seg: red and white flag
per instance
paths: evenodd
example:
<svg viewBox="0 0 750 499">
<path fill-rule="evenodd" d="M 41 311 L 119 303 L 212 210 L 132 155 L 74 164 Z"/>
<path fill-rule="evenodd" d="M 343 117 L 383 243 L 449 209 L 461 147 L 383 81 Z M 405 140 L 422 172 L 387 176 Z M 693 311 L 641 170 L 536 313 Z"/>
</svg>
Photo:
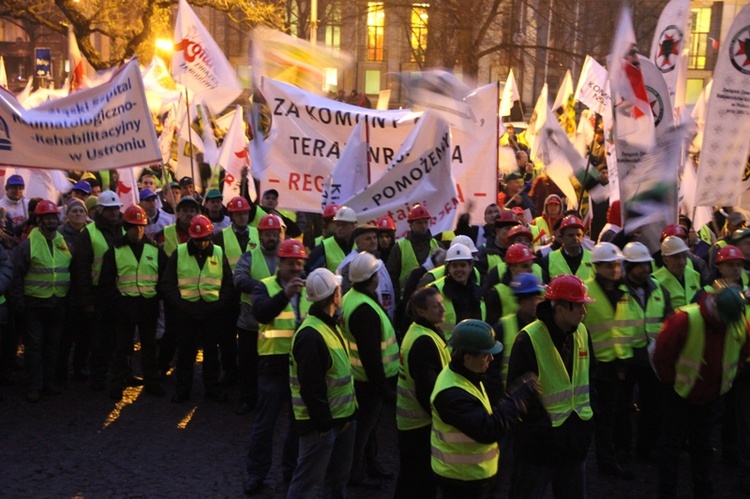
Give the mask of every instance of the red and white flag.
<svg viewBox="0 0 750 499">
<path fill-rule="evenodd" d="M 203 100 L 215 115 L 219 114 L 241 94 L 242 90 L 238 82 L 236 73 L 223 53 L 199 19 L 186 0 L 180 0 L 173 39 L 174 49 L 172 60 L 172 74 L 175 80 L 201 96 Z"/>
<path fill-rule="evenodd" d="M 122 203 L 121 211 L 124 212 L 129 207 L 139 203 L 139 195 L 134 168 L 132 167 L 128 168 L 118 169 L 118 182 L 116 192 Z"/>
<path fill-rule="evenodd" d="M 613 97 L 615 117 L 615 134 L 617 139 L 625 142 L 637 149 L 646 152 L 652 150 L 655 144 L 655 130 L 653 116 L 638 57 L 638 50 L 632 23 L 631 13 L 629 7 L 623 7 L 615 35 L 609 61 L 610 66 L 609 70 L 611 87 Z"/>
<path fill-rule="evenodd" d="M 87 77 L 87 62 L 82 55 L 79 48 L 76 37 L 70 24 L 68 27 L 68 49 L 69 75 L 68 79 L 69 83 L 69 91 L 72 93 L 82 89 L 88 88 Z"/>
<path fill-rule="evenodd" d="M 512 69 L 510 69 L 509 74 L 504 86 L 500 104 L 499 115 L 501 117 L 510 116 L 514 103 L 515 102 L 520 100 L 520 95 L 515 77 Z"/>
<path fill-rule="evenodd" d="M 224 185 L 224 192 L 231 192 L 231 197 L 241 195 L 240 189 L 243 169 L 248 168 L 248 180 L 249 196 L 254 202 L 257 196 L 253 179 L 249 177 L 250 158 L 248 152 L 248 139 L 245 130 L 245 126 L 241 106 L 237 105 L 232 120 L 223 141 L 218 158 L 218 166 L 225 170 Z"/>
</svg>

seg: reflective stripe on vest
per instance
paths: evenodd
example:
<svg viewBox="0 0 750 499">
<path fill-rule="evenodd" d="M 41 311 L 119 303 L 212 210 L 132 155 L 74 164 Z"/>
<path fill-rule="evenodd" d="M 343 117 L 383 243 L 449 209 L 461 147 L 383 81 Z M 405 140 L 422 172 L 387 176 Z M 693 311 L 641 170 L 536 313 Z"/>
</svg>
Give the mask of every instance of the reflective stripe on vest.
<svg viewBox="0 0 750 499">
<path fill-rule="evenodd" d="M 403 287 L 411 272 L 419 266 L 422 262 L 418 262 L 412 243 L 409 239 L 404 238 L 397 241 L 397 242 L 401 255 L 401 267 L 399 277 L 399 284 L 401 291 L 403 291 Z M 438 243 L 433 237 L 430 241 L 430 252 L 439 247 Z"/>
<path fill-rule="evenodd" d="M 176 224 L 172 224 L 164 228 L 164 244 L 163 249 L 168 257 L 172 255 L 172 254 L 177 248 L 179 244 L 179 237 L 178 237 Z"/>
<path fill-rule="evenodd" d="M 110 247 L 101 231 L 97 228 L 95 224 L 91 223 L 84 228 L 89 232 L 93 255 L 93 259 L 91 268 L 92 284 L 98 287 L 104 255 Z"/>
<path fill-rule="evenodd" d="M 627 317 L 629 324 L 625 329 L 627 334 L 630 336 L 632 348 L 642 348 L 655 339 L 662 325 L 665 312 L 665 301 L 663 291 L 657 280 L 650 276 L 651 281 L 655 286 L 649 296 L 645 310 L 632 295 L 628 295 L 629 297 Z"/>
<path fill-rule="evenodd" d="M 223 251 L 218 245 L 213 245 L 213 254 L 207 257 L 202 268 L 200 268 L 196 258 L 188 253 L 187 243 L 183 243 L 177 246 L 177 267 L 178 287 L 182 299 L 191 302 L 197 302 L 202 299 L 207 302 L 218 302 L 223 276 Z"/>
<path fill-rule="evenodd" d="M 257 348 L 259 356 L 272 355 L 288 355 L 291 350 L 292 337 L 297 326 L 297 319 L 291 302 L 288 302 L 280 314 L 276 316 L 272 322 L 267 324 L 260 324 Z M 265 286 L 269 297 L 272 297 L 283 291 L 276 275 L 261 279 L 261 284 Z M 299 296 L 300 321 L 304 320 L 311 304 L 306 300 L 306 291 L 303 286 Z"/>
<path fill-rule="evenodd" d="M 704 355 L 705 337 L 705 323 L 700 311 L 700 304 L 691 304 L 678 311 L 688 315 L 689 328 L 686 341 L 675 366 L 675 376 L 674 389 L 681 397 L 685 398 L 689 395 L 700 375 L 701 366 L 705 363 Z M 744 319 L 726 327 L 722 360 L 722 378 L 720 388 L 720 395 L 724 394 L 730 390 L 736 375 L 742 347 L 747 339 L 747 332 Z"/>
<path fill-rule="evenodd" d="M 562 248 L 549 253 L 548 266 L 548 272 L 550 280 L 558 275 L 569 274 L 573 273 L 563 255 Z M 595 270 L 590 260 L 590 251 L 583 249 L 583 256 L 581 262 L 575 274 L 578 278 L 585 281 L 595 276 Z"/>
<path fill-rule="evenodd" d="M 444 422 L 435 408 L 434 401 L 437 395 L 442 391 L 452 388 L 459 388 L 480 401 L 488 414 L 492 415 L 492 408 L 484 387 L 481 381 L 478 387 L 446 365 L 438 376 L 430 398 L 432 410 L 431 455 L 431 465 L 434 473 L 442 477 L 458 480 L 467 481 L 486 479 L 496 475 L 498 467 L 499 453 L 499 446 L 497 442 L 487 444 L 478 442 L 463 433 L 458 429 Z"/>
<path fill-rule="evenodd" d="M 223 249 L 232 270 L 234 272 L 237 262 L 241 256 L 248 248 L 240 248 L 239 242 L 235 233 L 232 224 L 222 230 Z M 259 236 L 256 228 L 248 226 L 249 236 L 247 247 L 252 248 L 256 247 L 259 243 Z"/>
<path fill-rule="evenodd" d="M 414 342 L 421 337 L 426 336 L 432 340 L 438 352 L 442 367 L 447 366 L 450 361 L 450 355 L 446 342 L 433 330 L 412 322 L 402 341 L 400 358 L 399 373 L 397 383 L 397 406 L 396 410 L 397 428 L 404 431 L 422 428 L 431 424 L 431 416 L 419 403 L 416 397 L 416 386 L 409 367 L 409 355 Z"/>
<path fill-rule="evenodd" d="M 351 324 L 349 319 L 354 311 L 361 305 L 368 305 L 379 315 L 381 335 L 380 339 L 381 357 L 385 378 L 391 378 L 398 373 L 399 348 L 397 343 L 394 329 L 388 316 L 380 305 L 366 294 L 352 288 L 344 296 L 342 302 L 342 314 L 344 326 L 344 336 L 348 343 L 351 359 L 352 371 L 356 381 L 368 381 L 367 375 L 360 358 L 355 338 L 351 330 L 357 324 Z"/>
<path fill-rule="evenodd" d="M 158 248 L 146 242 L 143 246 L 140 261 L 136 260 L 135 256 L 130 246 L 115 247 L 114 251 L 117 270 L 117 288 L 121 295 L 135 297 L 142 296 L 146 298 L 152 298 L 156 296 L 156 285 L 158 281 Z"/>
<path fill-rule="evenodd" d="M 503 344 L 501 371 L 501 380 L 503 388 L 505 388 L 507 383 L 507 376 L 509 361 L 512 350 L 512 348 L 519 331 L 518 326 L 517 315 L 513 313 L 503 316 L 501 319 L 501 323 L 503 330 L 503 336 L 502 340 Z"/>
<path fill-rule="evenodd" d="M 348 417 L 355 413 L 356 406 L 353 379 L 348 350 L 344 339 L 338 327 L 332 329 L 319 318 L 308 315 L 298 329 L 298 331 L 308 327 L 315 329 L 324 340 L 332 360 L 331 365 L 325 375 L 328 403 L 332 419 L 340 419 Z M 290 355 L 290 383 L 293 412 L 296 420 L 309 420 L 310 416 L 301 394 L 301 389 L 297 374 L 297 361 L 293 355 Z"/>
<path fill-rule="evenodd" d="M 685 285 L 683 286 L 678 280 L 665 266 L 653 273 L 653 277 L 657 279 L 662 286 L 669 291 L 671 303 L 674 309 L 682 307 L 692 302 L 693 298 L 701 288 L 700 285 L 700 274 L 696 271 L 692 269 L 688 267 L 685 268 L 684 275 L 684 279 Z M 693 263 L 688 258 L 688 264 Z"/>
<path fill-rule="evenodd" d="M 323 241 L 323 245 L 326 262 L 326 268 L 335 273 L 337 268 L 344 259 L 346 255 L 334 237 L 330 237 Z"/>
<path fill-rule="evenodd" d="M 599 283 L 594 277 L 585 282 L 588 288 L 589 297 L 595 298 L 595 302 L 586 304 L 587 313 L 583 321 L 590 335 L 597 361 L 610 362 L 615 360 L 632 358 L 633 354 L 631 344 L 631 338 L 626 329 L 635 324 L 628 320 L 628 299 L 629 293 L 626 286 L 620 284 L 619 289 L 624 293 L 614 310 L 608 297 L 602 289 Z"/>
<path fill-rule="evenodd" d="M 38 228 L 33 228 L 29 235 L 30 253 L 30 264 L 24 279 L 24 294 L 30 296 L 38 298 L 50 298 L 54 295 L 61 298 L 66 296 L 70 287 L 70 270 L 71 254 L 63 237 L 60 233 L 56 233 L 52 241 L 52 248 L 51 252 L 48 241 Z"/>
<path fill-rule="evenodd" d="M 259 246 L 250 250 L 251 256 L 251 261 L 250 276 L 255 280 L 259 281 L 272 275 L 268 267 L 265 256 Z M 251 304 L 251 294 L 246 292 L 241 292 L 241 303 Z"/>
<path fill-rule="evenodd" d="M 541 400 L 549 415 L 553 428 L 562 425 L 574 410 L 582 420 L 590 420 L 593 414 L 589 396 L 589 377 L 590 357 L 588 353 L 588 334 L 585 326 L 581 323 L 574 334 L 575 348 L 573 363 L 573 376 L 571 380 L 564 363 L 558 351 L 555 347 L 543 322 L 538 320 L 524 328 L 527 333 L 533 345 L 539 370 L 539 382 L 541 390 Z"/>
<path fill-rule="evenodd" d="M 457 316 L 452 301 L 444 293 L 445 277 L 428 285 L 437 288 L 443 298 L 444 302 L 443 305 L 445 309 L 443 322 L 439 324 L 440 329 L 444 332 L 446 341 L 450 340 L 453 331 L 457 323 Z M 484 321 L 486 318 L 486 307 L 483 299 L 480 303 L 480 307 L 481 317 L 465 317 L 470 318 L 479 319 Z"/>
</svg>

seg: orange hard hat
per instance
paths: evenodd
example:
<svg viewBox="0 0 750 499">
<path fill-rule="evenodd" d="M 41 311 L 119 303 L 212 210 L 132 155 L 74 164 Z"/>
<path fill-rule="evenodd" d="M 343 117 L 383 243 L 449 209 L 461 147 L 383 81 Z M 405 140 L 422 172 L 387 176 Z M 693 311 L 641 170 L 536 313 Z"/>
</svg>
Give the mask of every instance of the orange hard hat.
<svg viewBox="0 0 750 499">
<path fill-rule="evenodd" d="M 147 215 L 144 209 L 137 205 L 132 205 L 127 208 L 124 213 L 123 220 L 126 223 L 134 225 L 144 226 L 148 224 L 148 220 Z"/>
</svg>

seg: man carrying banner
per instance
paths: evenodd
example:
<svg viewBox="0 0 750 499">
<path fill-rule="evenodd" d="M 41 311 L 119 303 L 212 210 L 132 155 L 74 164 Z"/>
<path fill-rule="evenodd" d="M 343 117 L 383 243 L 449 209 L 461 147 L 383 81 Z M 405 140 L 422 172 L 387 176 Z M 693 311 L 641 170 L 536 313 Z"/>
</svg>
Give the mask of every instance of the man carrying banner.
<svg viewBox="0 0 750 499">
<path fill-rule="evenodd" d="M 341 263 L 352 250 L 353 244 L 353 239 L 352 235 L 357 224 L 357 215 L 353 209 L 343 206 L 336 213 L 333 220 L 335 225 L 334 232 L 334 236 L 326 239 L 312 250 L 305 269 L 308 273 L 317 268 L 323 267 L 328 268 L 331 272 L 335 272 Z"/>
</svg>

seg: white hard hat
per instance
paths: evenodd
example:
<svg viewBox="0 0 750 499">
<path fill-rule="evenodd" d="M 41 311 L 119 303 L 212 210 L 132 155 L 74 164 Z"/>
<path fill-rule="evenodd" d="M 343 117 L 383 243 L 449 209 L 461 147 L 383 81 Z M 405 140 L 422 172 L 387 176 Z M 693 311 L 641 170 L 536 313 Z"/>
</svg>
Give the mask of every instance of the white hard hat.
<svg viewBox="0 0 750 499">
<path fill-rule="evenodd" d="M 357 214 L 353 209 L 346 206 L 342 206 L 336 213 L 333 219 L 335 221 L 348 222 L 353 223 L 357 223 Z"/>
<path fill-rule="evenodd" d="M 473 241 L 469 236 L 463 235 L 459 235 L 454 238 L 450 244 L 450 248 L 457 244 L 463 245 L 470 249 L 471 253 L 477 253 L 478 251 Z"/>
<path fill-rule="evenodd" d="M 645 245 L 639 242 L 630 242 L 624 247 L 623 252 L 624 257 L 627 262 L 636 263 L 652 262 L 652 258 L 648 249 Z"/>
<path fill-rule="evenodd" d="M 473 261 L 473 256 L 470 249 L 460 243 L 448 249 L 445 260 L 445 262 L 468 260 Z"/>
<path fill-rule="evenodd" d="M 381 269 L 383 265 L 382 261 L 371 254 L 363 251 L 358 254 L 352 261 L 349 267 L 349 279 L 354 283 L 363 282 L 367 280 Z"/>
<path fill-rule="evenodd" d="M 329 270 L 325 268 L 319 268 L 308 274 L 306 281 L 306 297 L 311 302 L 318 302 L 330 297 L 341 284 L 341 276 L 336 276 Z"/>
<path fill-rule="evenodd" d="M 110 190 L 105 190 L 99 194 L 97 201 L 97 206 L 108 207 L 123 207 L 122 203 L 117 195 L 114 191 Z"/>
<path fill-rule="evenodd" d="M 591 262 L 594 263 L 611 262 L 620 261 L 624 259 L 623 253 L 621 251 L 617 246 L 609 242 L 603 242 L 596 245 L 591 252 Z"/>
<path fill-rule="evenodd" d="M 670 256 L 689 251 L 688 247 L 682 238 L 675 236 L 668 236 L 661 242 L 661 246 L 662 256 Z"/>
</svg>

